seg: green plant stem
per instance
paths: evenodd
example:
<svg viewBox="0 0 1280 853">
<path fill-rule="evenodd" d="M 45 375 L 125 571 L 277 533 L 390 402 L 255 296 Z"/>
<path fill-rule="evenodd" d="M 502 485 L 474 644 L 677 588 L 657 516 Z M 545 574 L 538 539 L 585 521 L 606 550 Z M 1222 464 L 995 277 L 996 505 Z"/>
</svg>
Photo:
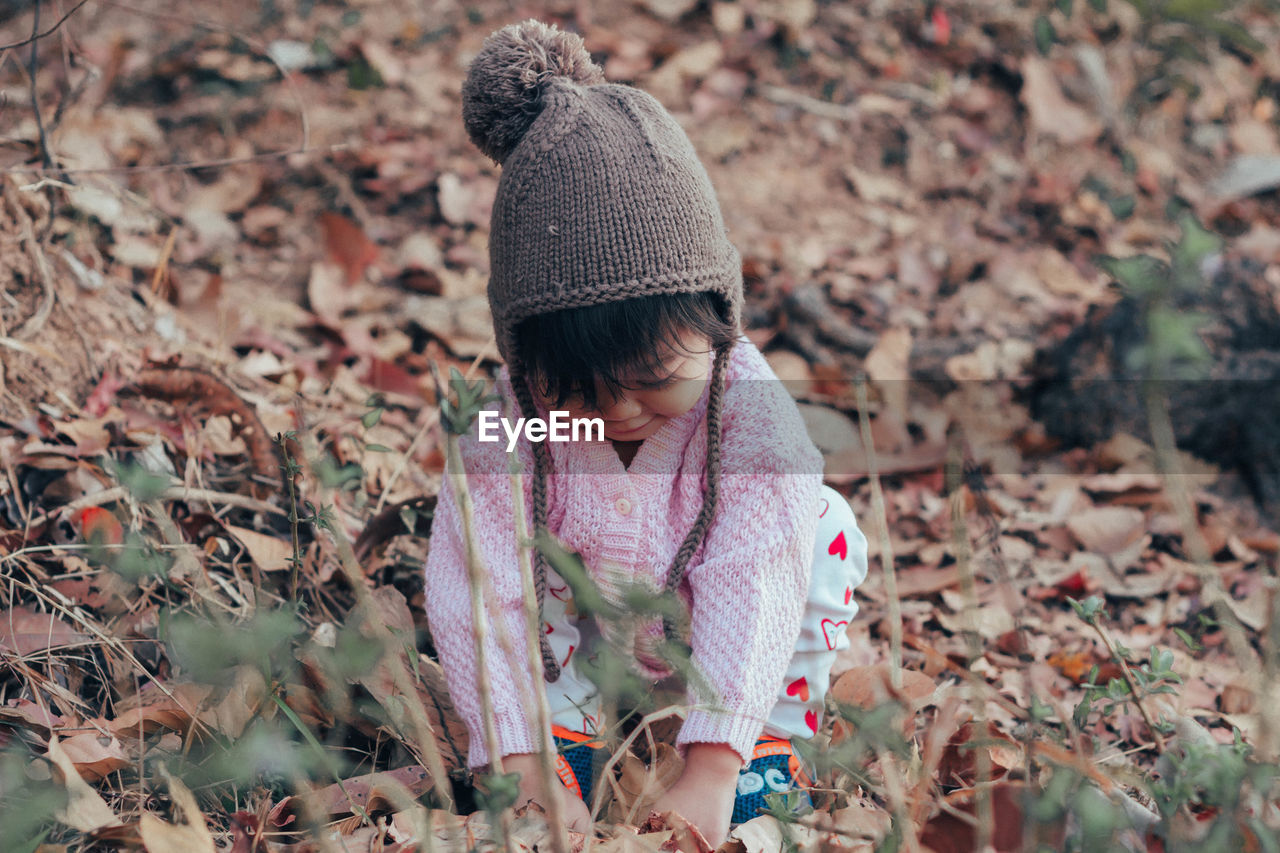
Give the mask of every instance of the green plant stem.
<svg viewBox="0 0 1280 853">
<path fill-rule="evenodd" d="M 330 531 L 338 553 L 340 566 L 357 599 L 357 605 L 374 638 L 380 645 L 384 655 L 390 658 L 390 671 L 395 689 L 403 698 L 421 755 L 420 760 L 431 775 L 434 793 L 447 810 L 453 811 L 454 806 L 453 798 L 447 783 L 447 773 L 437 745 L 435 734 L 413 678 L 403 657 L 404 647 L 391 633 L 384 621 L 378 616 L 377 608 L 369 588 L 369 580 L 361 569 L 354 555 L 350 542 L 336 524 Z M 307 460 L 318 458 L 318 450 L 313 437 L 307 432 L 300 432 L 299 437 Z M 314 476 L 314 468 L 308 460 L 308 467 Z"/>
<path fill-rule="evenodd" d="M 1156 382 L 1147 381 L 1144 385 L 1144 398 L 1157 466 L 1183 533 L 1183 540 L 1198 578 L 1209 593 L 1210 604 L 1224 631 L 1232 652 L 1244 672 L 1254 672 L 1254 693 L 1260 700 L 1267 694 L 1261 681 L 1261 669 L 1250 665 L 1253 656 L 1242 625 L 1228 604 L 1228 595 L 1217 572 L 1211 566 L 1211 555 L 1197 522 L 1195 509 L 1186 485 L 1178 475 L 1176 439 L 1165 396 Z M 1276 727 L 1268 715 L 1267 702 L 1259 701 L 1260 744 L 1267 760 L 1275 758 L 1275 739 Z"/>
<path fill-rule="evenodd" d="M 295 464 L 288 453 L 288 436 L 282 432 L 277 437 L 284 463 L 282 466 L 288 488 L 289 508 L 288 519 L 290 523 L 292 548 L 290 590 L 291 601 L 297 605 L 299 568 L 302 561 L 299 530 L 300 525 L 295 478 Z"/>
<path fill-rule="evenodd" d="M 483 720 L 483 735 L 488 753 L 491 775 L 500 775 L 504 772 L 493 710 L 491 687 L 487 675 L 486 661 L 489 632 L 484 603 L 484 582 L 482 566 L 474 535 L 474 511 L 459 448 L 458 435 L 446 432 L 446 459 L 449 472 L 448 477 L 460 513 L 470 591 L 477 673 L 477 685 Z M 514 853 L 514 845 L 510 836 L 510 809 L 505 807 L 497 817 L 504 844 L 510 853 Z"/>
<path fill-rule="evenodd" d="M 546 798 L 554 853 L 569 853 L 562 802 L 554 793 L 559 785 L 550 736 L 551 717 L 541 665 L 540 646 L 541 620 L 533 578 L 532 557 L 533 542 L 527 529 L 522 479 L 514 451 L 510 455 L 512 464 L 510 478 L 512 493 L 514 522 L 526 625 L 526 651 L 538 733 L 539 767 Z"/>
<path fill-rule="evenodd" d="M 896 690 L 902 687 L 903 636 L 901 603 L 897 587 L 893 551 L 888 527 L 886 506 L 878 472 L 878 464 L 870 425 L 868 396 L 865 377 L 859 376 L 855 381 L 855 390 L 859 416 L 860 431 L 866 457 L 877 536 L 880 543 L 880 558 L 888 604 L 888 619 L 890 631 L 891 673 L 891 685 Z"/>
<path fill-rule="evenodd" d="M 966 612 L 966 626 L 964 633 L 967 647 L 969 670 L 983 654 L 976 624 L 979 605 L 972 563 L 971 546 L 965 512 L 965 491 L 961 474 L 963 467 L 963 456 L 957 434 L 953 434 L 948 451 L 946 479 L 949 490 L 953 545 Z M 971 686 L 970 697 L 973 707 L 973 732 L 976 781 L 976 810 L 975 849 L 985 851 L 991 846 L 994 830 L 994 813 L 990 787 L 992 770 L 990 751 L 982 744 L 988 737 L 985 698 Z"/>
<path fill-rule="evenodd" d="M 1146 705 L 1144 694 L 1139 691 L 1139 687 L 1124 657 L 1120 655 L 1106 630 L 1096 615 L 1088 622 L 1101 639 L 1110 657 L 1119 666 L 1134 699 L 1134 703 L 1148 728 L 1158 751 L 1162 754 L 1166 751 L 1166 744 L 1162 735 L 1158 729 Z"/>
</svg>

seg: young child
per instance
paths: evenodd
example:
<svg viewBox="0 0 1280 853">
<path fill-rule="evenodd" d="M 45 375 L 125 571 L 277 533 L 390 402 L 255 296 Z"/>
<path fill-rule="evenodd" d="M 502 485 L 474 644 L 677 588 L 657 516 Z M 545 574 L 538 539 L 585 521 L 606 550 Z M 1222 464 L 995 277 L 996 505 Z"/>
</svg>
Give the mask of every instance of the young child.
<svg viewBox="0 0 1280 853">
<path fill-rule="evenodd" d="M 689 607 L 688 636 L 694 663 L 715 695 L 694 695 L 676 743 L 685 757 L 684 773 L 657 806 L 684 814 L 717 846 L 732 823 L 754 817 L 768 793 L 796 786 L 799 767 L 788 740 L 817 732 L 833 662 L 857 608 L 852 593 L 866 575 L 866 543 L 843 496 L 822 485 L 822 462 L 792 401 L 757 349 L 741 335 L 741 257 L 730 243 L 709 178 L 680 126 L 650 95 L 631 87 L 606 83 L 578 37 L 530 20 L 493 33 L 471 65 L 463 91 L 463 119 L 474 143 L 503 167 L 491 219 L 489 296 L 499 348 L 507 366 L 497 388 L 517 416 L 546 418 L 552 409 L 604 420 L 604 440 L 518 442 L 530 529 L 544 529 L 581 558 L 605 598 L 622 605 L 624 586 L 639 583 L 677 597 Z M 426 569 L 426 613 L 452 696 L 471 733 L 470 765 L 488 764 L 477 682 L 488 679 L 503 765 L 522 774 L 521 800 L 560 797 L 575 828 L 589 827 L 590 747 L 582 745 L 600 724 L 598 691 L 579 671 L 584 639 L 598 628 L 577 617 L 565 583 L 535 554 L 534 565 L 542 615 L 542 664 L 561 758 L 562 789 L 543 791 L 537 771 L 535 715 L 525 702 L 528 660 L 509 661 L 490 632 L 486 672 L 477 671 L 461 521 L 451 488 L 441 490 Z M 525 631 L 506 441 L 480 441 L 476 429 L 462 440 L 478 552 L 493 582 L 494 606 L 521 651 Z M 657 681 L 669 672 L 654 651 L 665 629 L 660 619 L 623 639 L 639 673 Z"/>
</svg>

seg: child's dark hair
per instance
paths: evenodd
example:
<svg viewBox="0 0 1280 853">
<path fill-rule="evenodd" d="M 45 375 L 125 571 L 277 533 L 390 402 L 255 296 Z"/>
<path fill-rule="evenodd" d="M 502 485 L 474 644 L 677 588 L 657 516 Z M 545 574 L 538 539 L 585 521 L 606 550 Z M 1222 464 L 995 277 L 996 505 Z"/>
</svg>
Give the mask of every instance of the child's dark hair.
<svg viewBox="0 0 1280 853">
<path fill-rule="evenodd" d="M 512 384 L 524 417 L 536 417 L 532 392 L 559 405 L 572 396 L 593 408 L 597 403 L 595 378 L 600 377 L 607 393 L 615 393 L 623 387 L 621 379 L 643 382 L 647 376 L 664 380 L 663 364 L 671 355 L 684 351 L 680 341 L 682 331 L 705 335 L 715 353 L 706 410 L 707 432 L 707 464 L 703 505 L 668 568 L 665 591 L 674 596 L 690 561 L 709 528 L 718 503 L 722 407 L 726 386 L 729 354 L 740 333 L 735 322 L 727 321 L 724 300 L 718 294 L 703 291 L 649 296 L 573 308 L 531 316 L 515 327 L 515 349 L 524 374 Z M 547 525 L 547 482 L 551 469 L 550 453 L 543 442 L 533 444 L 535 466 L 532 487 L 533 529 L 542 531 Z M 545 678 L 554 683 L 562 670 L 553 653 L 546 633 L 541 633 L 540 648 Z M 542 553 L 535 550 L 533 563 L 535 589 L 540 613 L 543 606 L 548 572 Z M 664 632 L 669 640 L 682 642 L 675 618 L 663 616 Z"/>
<path fill-rule="evenodd" d="M 572 397 L 592 408 L 598 403 L 596 377 L 610 394 L 617 394 L 626 380 L 663 379 L 663 363 L 684 351 L 679 341 L 682 331 L 706 337 L 715 351 L 734 341 L 739 331 L 725 319 L 722 297 L 710 292 L 697 292 L 649 296 L 557 311 L 526 318 L 516 329 L 518 353 L 533 391 L 557 407 Z"/>
</svg>

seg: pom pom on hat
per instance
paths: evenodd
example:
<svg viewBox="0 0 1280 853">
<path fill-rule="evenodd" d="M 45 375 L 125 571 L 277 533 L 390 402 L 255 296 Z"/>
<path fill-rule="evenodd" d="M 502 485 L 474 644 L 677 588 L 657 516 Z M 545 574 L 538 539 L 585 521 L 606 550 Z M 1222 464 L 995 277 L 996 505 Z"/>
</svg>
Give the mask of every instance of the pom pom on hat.
<svg viewBox="0 0 1280 853">
<path fill-rule="evenodd" d="M 548 81 L 557 77 L 567 78 L 582 85 L 604 82 L 603 70 L 593 62 L 580 36 L 531 19 L 499 30 L 490 35 L 471 64 L 462 89 L 464 123 L 471 140 L 488 156 L 500 164 L 519 143 L 542 109 L 542 95 Z"/>
</svg>

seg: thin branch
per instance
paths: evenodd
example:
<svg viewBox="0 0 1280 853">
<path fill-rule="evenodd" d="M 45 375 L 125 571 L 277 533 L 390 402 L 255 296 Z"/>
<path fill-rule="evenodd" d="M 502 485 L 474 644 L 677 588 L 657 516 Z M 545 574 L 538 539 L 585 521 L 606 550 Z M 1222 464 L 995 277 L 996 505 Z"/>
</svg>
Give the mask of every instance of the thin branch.
<svg viewBox="0 0 1280 853">
<path fill-rule="evenodd" d="M 901 604 L 897 586 L 892 545 L 888 526 L 886 505 L 879 477 L 878 464 L 868 415 L 869 405 L 865 378 L 859 377 L 855 383 L 856 398 L 859 411 L 860 432 L 867 460 L 867 471 L 871 487 L 872 505 L 880 547 L 880 556 L 886 593 L 889 600 L 888 618 L 890 634 L 891 668 L 891 684 L 895 691 L 902 688 L 902 660 L 903 634 Z"/>
<path fill-rule="evenodd" d="M 158 498 L 163 500 L 203 501 L 212 504 L 226 505 L 284 516 L 287 512 L 272 504 L 246 495 L 219 492 L 206 489 L 189 488 L 184 485 L 174 485 L 166 488 Z M 128 493 L 121 485 L 83 496 L 31 519 L 31 526 L 36 526 L 60 514 L 64 517 L 82 509 L 122 500 Z"/>
<path fill-rule="evenodd" d="M 33 36 L 29 39 L 30 47 L 30 54 L 28 62 L 28 74 L 32 108 L 36 122 L 42 163 L 46 169 L 53 167 L 53 161 L 49 151 L 48 141 L 39 104 L 39 96 L 36 79 L 36 73 L 38 61 L 38 41 L 36 37 L 39 31 L 39 24 L 41 5 L 41 0 L 35 0 L 33 11 Z"/>
<path fill-rule="evenodd" d="M 34 32 L 38 29 L 39 1 L 36 1 L 36 23 L 33 24 L 33 35 L 20 41 L 0 46 L 0 52 L 23 47 L 53 34 L 74 14 L 90 0 L 81 0 L 47 30 L 43 32 Z"/>
<path fill-rule="evenodd" d="M 4 186 L 4 197 L 8 202 L 21 226 L 21 236 L 34 265 L 41 284 L 43 293 L 41 303 L 33 315 L 9 337 L 16 341 L 20 341 L 32 337 L 43 327 L 51 312 L 55 298 L 55 286 L 48 262 L 36 235 L 34 222 L 24 207 L 11 182 L 5 181 Z"/>
</svg>

